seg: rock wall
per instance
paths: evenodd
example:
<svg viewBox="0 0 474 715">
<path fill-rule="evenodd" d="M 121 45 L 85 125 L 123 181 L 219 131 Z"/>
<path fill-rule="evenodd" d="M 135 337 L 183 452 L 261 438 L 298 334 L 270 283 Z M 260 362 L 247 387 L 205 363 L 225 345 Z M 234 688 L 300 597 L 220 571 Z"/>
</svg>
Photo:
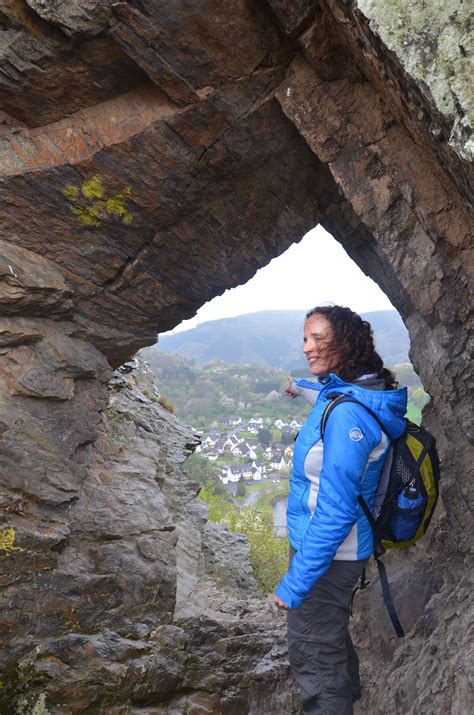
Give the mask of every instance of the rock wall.
<svg viewBox="0 0 474 715">
<path fill-rule="evenodd" d="M 393 558 L 392 571 L 403 620 L 414 628 L 406 643 L 395 642 L 383 619 L 376 585 L 371 588 L 356 627 L 366 653 L 367 681 L 375 685 L 391 673 L 387 688 L 369 687 L 363 704 L 372 713 L 469 712 L 466 557 L 470 538 L 468 514 L 471 427 L 469 341 L 471 253 L 470 105 L 466 6 L 461 0 L 442 5 L 414 0 L 408 14 L 403 4 L 344 0 L 248 0 L 160 4 L 150 0 L 63 2 L 5 0 L 0 11 L 0 193 L 2 200 L 0 274 L 0 509 L 2 708 L 15 712 L 224 712 L 292 712 L 295 706 L 281 644 L 282 631 L 264 605 L 247 605 L 254 588 L 244 566 L 236 582 L 216 575 L 229 572 L 222 551 L 243 559 L 244 544 L 207 524 L 195 501 L 196 488 L 184 482 L 178 468 L 194 441 L 172 418 L 116 379 L 110 389 L 111 370 L 223 290 L 243 282 L 320 221 L 388 294 L 410 329 L 413 361 L 433 399 L 424 417 L 438 439 L 443 458 L 443 505 L 428 545 L 403 558 Z"/>
<path fill-rule="evenodd" d="M 283 620 L 259 595 L 248 562 L 248 550 L 243 536 L 228 533 L 222 526 L 207 521 L 205 504 L 196 500 L 199 487 L 185 477 L 180 466 L 198 442 L 196 436 L 158 403 L 145 367 L 132 370 L 129 365 L 110 379 L 108 407 L 86 437 L 90 445 L 86 471 L 76 448 L 69 483 L 61 482 L 44 458 L 40 474 L 35 470 L 32 453 L 26 466 L 11 435 L 3 450 L 14 459 L 10 464 L 11 484 L 15 474 L 24 475 L 28 466 L 31 483 L 14 482 L 18 492 L 11 497 L 7 529 L 3 528 L 3 600 L 9 606 L 2 619 L 2 688 L 0 692 L 1 713 L 127 713 L 242 712 L 243 703 L 249 712 L 291 712 L 297 703 L 285 656 Z M 69 422 L 78 434 L 81 414 L 78 408 L 69 403 Z M 79 390 L 91 401 L 93 379 L 79 374 L 75 380 L 89 379 L 89 389 Z M 105 360 L 91 348 L 90 369 Z M 56 431 L 59 438 L 65 437 L 57 416 Z M 43 414 L 48 412 L 48 398 L 44 398 Z M 23 441 L 22 450 L 28 452 L 30 445 Z"/>
</svg>

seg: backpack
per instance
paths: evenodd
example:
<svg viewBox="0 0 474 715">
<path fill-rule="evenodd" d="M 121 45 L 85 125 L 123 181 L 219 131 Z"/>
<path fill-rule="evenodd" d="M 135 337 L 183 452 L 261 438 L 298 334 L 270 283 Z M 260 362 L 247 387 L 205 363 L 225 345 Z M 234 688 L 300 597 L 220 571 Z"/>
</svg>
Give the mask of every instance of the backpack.
<svg viewBox="0 0 474 715">
<path fill-rule="evenodd" d="M 378 416 L 366 406 L 355 398 L 345 394 L 337 393 L 328 395 L 332 400 L 324 411 L 321 422 L 321 438 L 324 439 L 324 433 L 328 418 L 337 405 L 346 402 L 353 402 L 364 408 L 378 424 L 390 441 L 390 448 L 384 465 L 375 497 L 373 513 L 369 508 L 363 497 L 359 494 L 358 501 L 373 530 L 374 538 L 374 556 L 378 569 L 385 604 L 398 637 L 403 637 L 404 633 L 393 603 L 384 564 L 379 559 L 388 548 L 406 549 L 423 537 L 429 525 L 438 499 L 440 474 L 439 461 L 434 437 L 423 427 L 419 426 L 405 418 L 406 428 L 402 435 L 396 439 L 391 436 Z M 363 573 L 359 589 L 364 589 L 368 584 Z"/>
</svg>

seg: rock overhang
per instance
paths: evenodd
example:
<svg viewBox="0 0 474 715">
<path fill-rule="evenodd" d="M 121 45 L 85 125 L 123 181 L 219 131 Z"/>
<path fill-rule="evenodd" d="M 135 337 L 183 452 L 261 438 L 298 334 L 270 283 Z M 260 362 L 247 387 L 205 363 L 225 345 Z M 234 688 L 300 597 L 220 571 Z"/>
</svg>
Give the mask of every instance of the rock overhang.
<svg viewBox="0 0 474 715">
<path fill-rule="evenodd" d="M 279 86 L 281 106 L 289 104 L 282 95 L 293 91 L 285 77 L 291 61 L 302 52 L 309 60 L 313 74 L 328 80 L 322 93 L 342 82 L 363 108 L 364 69 L 372 71 L 366 46 L 358 57 L 347 38 L 340 3 L 301 1 L 290 9 L 285 2 L 225 4 L 212 9 L 203 1 L 190 12 L 177 4 L 157 16 L 151 4 L 101 2 L 46 4 L 31 0 L 27 3 L 11 2 L 4 13 L 12 28 L 3 52 L 12 52 L 12 33 L 22 34 L 23 69 L 58 61 L 56 72 L 68 86 L 76 84 L 68 76 L 70 62 L 58 62 L 68 50 L 88 55 L 91 40 L 111 43 L 139 68 L 131 89 L 127 72 L 118 70 L 124 84 L 103 92 L 98 103 L 77 84 L 77 96 L 83 96 L 83 106 L 75 111 L 78 101 L 57 110 L 66 116 L 36 127 L 40 113 L 30 112 L 30 128 L 18 94 L 17 120 L 3 133 L 2 162 L 3 234 L 6 240 L 44 257 L 61 270 L 73 296 L 72 322 L 78 324 L 78 335 L 89 338 L 116 365 L 165 330 L 193 314 L 200 305 L 229 287 L 245 281 L 259 268 L 326 217 L 337 239 L 346 234 L 349 221 L 354 243 L 369 237 L 351 214 L 358 202 L 342 209 L 346 197 L 344 183 L 333 169 L 329 145 L 318 156 L 295 129 L 299 119 L 284 114 L 274 96 Z M 93 74 L 107 59 L 107 48 L 100 63 L 78 68 L 77 76 L 100 88 Z M 48 44 L 48 63 L 37 50 L 40 39 Z M 42 94 L 54 103 L 55 87 L 43 87 Z M 344 131 L 345 109 L 339 112 L 340 130 Z M 110 73 L 115 73 L 114 52 L 110 50 Z M 379 128 L 374 127 L 370 141 L 376 141 Z M 353 11 L 359 27 L 364 18 Z M 13 99 L 7 108 L 15 112 Z"/>
<path fill-rule="evenodd" d="M 231 285 L 246 281 L 258 268 L 313 226 L 337 189 L 329 176 L 284 116 L 272 93 L 283 78 L 290 55 L 285 49 L 275 66 L 272 61 L 257 70 L 238 54 L 234 79 L 228 66 L 225 76 L 205 76 L 205 88 L 197 87 L 191 104 L 178 106 L 150 81 L 120 96 L 80 110 L 47 126 L 11 130 L 3 136 L 3 232 L 22 248 L 41 255 L 62 271 L 73 296 L 72 320 L 80 323 L 80 335 L 91 339 L 116 364 L 130 356 L 140 346 L 153 341 L 158 330 L 166 330 L 195 311 L 200 304 Z M 269 40 L 264 36 L 257 55 L 275 51 L 275 30 Z M 223 84 L 215 89 L 209 83 L 217 79 Z"/>
<path fill-rule="evenodd" d="M 106 416 L 108 361 L 115 366 L 224 289 L 240 283 L 320 221 L 387 293 L 410 327 L 413 360 L 433 398 L 427 417 L 444 457 L 444 500 L 451 525 L 436 548 L 440 567 L 428 567 L 421 553 L 419 609 L 424 607 L 446 572 L 459 587 L 444 594 L 451 615 L 463 593 L 461 566 L 465 541 L 467 473 L 469 468 L 468 331 L 470 237 L 468 164 L 448 140 L 457 116 L 442 116 L 431 96 L 403 67 L 403 57 L 386 47 L 357 6 L 337 0 L 210 3 L 172 3 L 161 13 L 154 2 L 52 2 L 8 0 L 0 12 L 3 34 L 0 97 L 6 98 L 2 134 L 2 227 L 0 355 L 2 534 L 9 602 L 30 604 L 41 593 L 27 619 L 15 605 L 6 618 L 6 636 L 23 629 L 3 662 L 13 662 L 30 649 L 39 671 L 48 667 L 48 697 L 52 702 L 61 688 L 54 680 L 54 668 L 67 669 L 64 647 L 71 647 L 79 660 L 70 669 L 87 685 L 83 695 L 73 688 L 58 695 L 79 708 L 82 700 L 110 693 L 110 644 L 118 643 L 120 666 L 134 670 L 133 654 L 152 648 L 163 666 L 162 649 L 170 653 L 167 639 L 137 644 L 155 623 L 178 633 L 171 621 L 176 599 L 176 514 L 168 515 L 168 504 L 185 489 L 178 472 L 185 453 L 170 457 L 169 436 L 153 436 L 174 420 L 156 411 L 146 398 L 112 397 Z M 105 653 L 100 686 L 94 693 L 81 649 Z M 396 678 L 401 692 L 411 692 L 419 649 L 402 651 L 411 666 Z M 180 655 L 170 655 L 166 697 L 179 699 Z M 437 630 L 434 605 L 421 617 L 432 648 L 447 638 Z M 142 697 L 120 681 L 118 701 Z M 36 680 L 17 687 L 38 694 Z M 163 699 L 150 680 L 149 698 Z M 388 652 L 394 651 L 384 634 L 376 633 Z M 196 523 L 191 537 L 198 545 L 201 533 Z M 138 553 L 141 579 L 132 577 Z M 32 97 L 45 97 L 36 114 Z M 56 620 L 49 616 L 61 603 L 65 604 Z M 155 604 L 152 588 L 160 592 L 162 606 Z M 146 531 L 143 516 L 150 520 L 153 539 Z M 380 4 L 370 4 L 380 24 Z M 459 696 L 453 684 L 450 703 Z M 69 85 L 61 100 L 61 83 Z M 281 712 L 292 712 L 286 700 Z"/>
</svg>

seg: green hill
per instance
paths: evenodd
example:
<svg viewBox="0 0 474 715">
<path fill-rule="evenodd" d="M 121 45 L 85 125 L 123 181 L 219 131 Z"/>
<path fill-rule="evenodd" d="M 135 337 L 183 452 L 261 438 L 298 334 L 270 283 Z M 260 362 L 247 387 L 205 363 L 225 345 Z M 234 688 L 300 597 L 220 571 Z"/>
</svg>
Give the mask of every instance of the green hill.
<svg viewBox="0 0 474 715">
<path fill-rule="evenodd" d="M 158 392 L 170 400 L 176 409 L 177 416 L 200 430 L 205 431 L 233 416 L 240 416 L 244 422 L 256 414 L 262 417 L 266 425 L 272 424 L 278 417 L 289 423 L 296 418 L 301 424 L 308 411 L 308 404 L 302 399 L 292 400 L 283 395 L 282 391 L 286 384 L 286 372 L 256 365 L 233 365 L 219 361 L 212 362 L 203 367 L 198 367 L 185 359 L 163 353 L 153 347 L 140 350 L 140 356 L 149 363 Z M 408 386 L 410 416 L 418 422 L 420 418 L 420 410 L 428 399 L 422 388 L 420 381 L 410 363 L 393 366 L 401 385 Z"/>
<path fill-rule="evenodd" d="M 279 369 L 284 371 L 299 370 L 306 367 L 306 362 L 301 354 L 304 311 L 290 310 L 286 311 L 264 311 L 203 323 L 190 330 L 171 335 L 160 336 L 157 348 L 162 352 L 180 356 L 200 366 L 217 360 L 236 365 L 254 364 Z M 370 322 L 373 328 L 377 347 L 387 365 L 391 365 L 408 362 L 409 340 L 407 330 L 396 310 L 367 312 L 362 316 Z"/>
<path fill-rule="evenodd" d="M 291 400 L 283 395 L 282 391 L 286 383 L 286 374 L 282 371 L 255 365 L 232 365 L 219 361 L 210 362 L 204 367 L 197 367 L 185 359 L 163 353 L 154 348 L 145 348 L 139 353 L 150 365 L 158 391 L 172 401 L 180 418 L 203 430 L 209 429 L 213 422 L 220 422 L 232 416 L 239 416 L 245 421 L 258 413 L 270 423 L 279 417 L 303 420 L 308 410 L 307 404 L 302 400 Z"/>
</svg>

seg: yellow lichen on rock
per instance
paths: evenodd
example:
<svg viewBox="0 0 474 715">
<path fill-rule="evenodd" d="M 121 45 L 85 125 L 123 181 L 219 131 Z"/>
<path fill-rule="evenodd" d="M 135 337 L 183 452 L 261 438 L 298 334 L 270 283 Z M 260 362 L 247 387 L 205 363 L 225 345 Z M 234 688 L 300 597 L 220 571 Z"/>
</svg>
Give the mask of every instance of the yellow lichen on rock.
<svg viewBox="0 0 474 715">
<path fill-rule="evenodd" d="M 83 225 L 90 226 L 100 226 L 101 222 L 98 218 L 93 206 L 89 208 L 85 208 L 75 205 L 71 206 L 71 210 L 78 219 Z"/>
<path fill-rule="evenodd" d="M 103 199 L 105 193 L 101 177 L 99 175 L 95 175 L 95 176 L 88 180 L 84 180 L 81 186 L 81 191 L 85 199 L 91 200 L 95 198 L 99 199 Z"/>
<path fill-rule="evenodd" d="M 80 192 L 79 191 L 78 187 L 74 186 L 75 185 L 68 184 L 67 186 L 63 188 L 61 192 L 65 197 L 70 198 L 76 198 L 78 197 Z"/>
<path fill-rule="evenodd" d="M 131 187 L 126 187 L 122 192 L 110 197 L 106 202 L 106 208 L 107 212 L 121 216 L 123 224 L 130 224 L 133 218 L 133 215 L 127 211 L 126 204 L 126 200 L 131 196 L 132 192 Z"/>
<path fill-rule="evenodd" d="M 13 527 L 5 527 L 0 532 L 0 556 L 3 551 L 5 556 L 11 556 L 15 552 L 22 552 L 25 550 L 23 548 L 14 546 L 15 535 L 15 531 Z"/>
<path fill-rule="evenodd" d="M 70 210 L 84 227 L 98 227 L 110 215 L 118 217 L 124 225 L 130 225 L 133 219 L 133 214 L 127 210 L 126 201 L 132 196 L 132 190 L 130 186 L 125 187 L 122 191 L 107 198 L 102 179 L 98 174 L 90 179 L 84 180 L 80 187 L 69 184 L 60 191 L 67 199 L 85 199 L 87 203 L 71 202 Z"/>
</svg>

